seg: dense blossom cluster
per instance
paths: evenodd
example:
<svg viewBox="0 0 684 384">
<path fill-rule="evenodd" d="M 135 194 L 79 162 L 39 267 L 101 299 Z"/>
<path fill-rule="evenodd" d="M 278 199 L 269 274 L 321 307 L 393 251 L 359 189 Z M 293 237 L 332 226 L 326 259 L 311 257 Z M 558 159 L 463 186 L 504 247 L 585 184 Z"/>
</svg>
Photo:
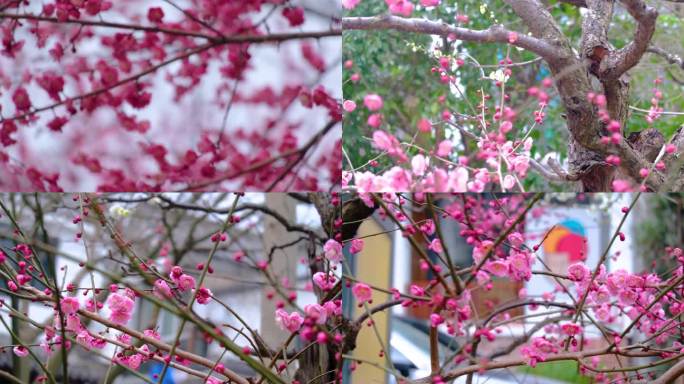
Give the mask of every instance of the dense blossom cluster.
<svg viewBox="0 0 684 384">
<path fill-rule="evenodd" d="M 507 358 L 511 366 L 526 364 L 533 367 L 542 362 L 554 360 L 578 360 L 581 374 L 593 377 L 596 382 L 619 382 L 621 374 L 609 368 L 615 365 L 609 356 L 654 356 L 666 362 L 684 355 L 684 345 L 681 339 L 682 289 L 684 285 L 684 253 L 681 248 L 666 247 L 664 255 L 679 266 L 660 275 L 653 271 L 631 272 L 618 268 L 609 271 L 603 259 L 598 265 L 587 265 L 586 257 L 567 266 L 567 270 L 551 272 L 538 253 L 548 234 L 531 239 L 526 237 L 524 228 L 527 218 L 545 216 L 546 204 L 529 195 L 513 195 L 488 198 L 481 195 L 434 195 L 420 194 L 406 195 L 386 193 L 361 196 L 364 203 L 376 207 L 380 218 L 394 224 L 404 237 L 413 239 L 414 251 L 420 258 L 420 269 L 434 277 L 422 284 L 413 283 L 406 289 L 391 287 L 374 287 L 362 281 L 350 281 L 351 291 L 360 310 L 373 313 L 375 305 L 383 305 L 372 300 L 374 290 L 391 293 L 391 304 L 427 311 L 430 326 L 455 338 L 460 347 L 450 360 L 436 362 L 442 368 L 429 379 L 434 383 L 447 382 L 463 372 L 485 372 L 492 360 L 477 349 L 492 350 L 486 343 L 500 347 L 509 343 L 520 347 L 511 349 Z M 523 287 L 514 301 L 489 302 L 486 315 L 476 308 L 474 296 L 493 289 L 493 279 L 525 283 L 536 274 L 550 274 L 556 280 L 555 289 L 531 296 Z M 445 260 L 452 257 L 441 243 L 442 236 L 434 220 L 458 222 L 461 236 L 472 249 L 472 263 L 454 268 Z M 515 339 L 505 329 L 529 317 L 536 330 Z M 434 211 L 438 213 L 415 222 L 411 212 Z M 526 308 L 527 315 L 513 317 L 509 311 L 517 307 Z M 626 235 L 618 229 L 614 236 L 614 241 L 625 241 Z M 618 208 L 623 216 L 632 213 L 628 207 Z M 437 253 L 436 257 L 427 257 L 428 252 Z M 649 367 L 633 367 L 636 372 Z"/>
<path fill-rule="evenodd" d="M 336 66 L 335 41 L 341 33 L 333 20 L 310 19 L 305 8 L 283 0 L 264 0 L 216 3 L 208 1 L 190 2 L 177 8 L 162 0 L 145 8 L 132 1 L 56 1 L 26 5 L 22 2 L 10 2 L 3 7 L 2 34 L 3 71 L 0 80 L 3 85 L 0 127 L 0 172 L 5 176 L 0 184 L 6 190 L 70 190 L 133 191 L 195 189 L 228 185 L 235 189 L 282 189 L 315 190 L 333 185 L 340 177 L 339 139 L 333 139 L 341 121 L 340 89 L 328 80 Z M 286 67 L 282 75 L 267 66 Z M 44 162 L 46 154 L 58 162 Z"/>
</svg>

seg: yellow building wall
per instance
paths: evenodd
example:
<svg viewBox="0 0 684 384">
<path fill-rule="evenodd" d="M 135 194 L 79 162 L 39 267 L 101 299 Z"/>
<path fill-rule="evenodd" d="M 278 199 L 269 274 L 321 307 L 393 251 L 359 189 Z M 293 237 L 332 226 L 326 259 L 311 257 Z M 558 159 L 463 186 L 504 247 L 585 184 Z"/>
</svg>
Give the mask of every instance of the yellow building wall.
<svg viewBox="0 0 684 384">
<path fill-rule="evenodd" d="M 373 286 L 389 289 L 391 281 L 391 238 L 387 234 L 365 237 L 383 232 L 385 230 L 374 220 L 366 220 L 359 229 L 357 236 L 364 237 L 365 246 L 363 251 L 355 257 L 356 265 L 356 277 L 361 281 Z M 372 327 L 368 327 L 365 323 L 363 328 L 360 332 L 357 339 L 357 346 L 353 355 L 365 361 L 370 361 L 384 367 L 388 366 L 385 357 L 380 357 L 381 345 Z M 370 364 L 359 364 L 351 376 L 353 384 L 369 384 L 374 383 L 383 384 L 387 382 L 385 371 Z M 389 348 L 389 321 L 388 310 L 373 314 L 373 319 L 385 347 Z M 373 304 L 383 303 L 389 299 L 389 295 L 375 290 L 373 296 Z M 355 308 L 355 318 L 364 313 L 365 307 Z"/>
</svg>

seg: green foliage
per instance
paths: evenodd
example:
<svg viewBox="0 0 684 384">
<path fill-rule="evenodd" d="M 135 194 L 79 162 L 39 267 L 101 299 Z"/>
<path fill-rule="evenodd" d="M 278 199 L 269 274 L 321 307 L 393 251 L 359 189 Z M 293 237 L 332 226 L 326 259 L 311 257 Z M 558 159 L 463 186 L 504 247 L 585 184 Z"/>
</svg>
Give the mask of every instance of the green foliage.
<svg viewBox="0 0 684 384">
<path fill-rule="evenodd" d="M 591 378 L 580 375 L 578 367 L 578 363 L 574 361 L 555 361 L 557 362 L 540 363 L 534 368 L 528 367 L 520 368 L 527 374 L 544 377 L 568 383 L 583 384 L 589 384 L 593 382 Z"/>
<path fill-rule="evenodd" d="M 414 48 L 429 44 L 429 36 L 412 36 L 406 37 L 399 33 L 361 32 L 351 31 L 344 34 L 345 59 L 354 59 L 354 69 L 345 72 L 344 94 L 346 99 L 354 100 L 361 107 L 365 94 L 376 93 L 382 96 L 385 101 L 384 114 L 384 126 L 398 133 L 404 132 L 403 137 L 411 134 L 421 114 L 435 109 L 438 97 L 445 92 L 429 78 L 431 62 L 427 60 L 424 53 Z M 372 155 L 368 141 L 362 138 L 370 136 L 370 132 L 366 123 L 369 113 L 363 108 L 359 108 L 357 112 L 346 116 L 344 128 L 345 148 L 356 166 L 369 161 Z M 361 74 L 361 80 L 357 83 L 352 83 L 348 78 L 356 71 Z"/>
</svg>

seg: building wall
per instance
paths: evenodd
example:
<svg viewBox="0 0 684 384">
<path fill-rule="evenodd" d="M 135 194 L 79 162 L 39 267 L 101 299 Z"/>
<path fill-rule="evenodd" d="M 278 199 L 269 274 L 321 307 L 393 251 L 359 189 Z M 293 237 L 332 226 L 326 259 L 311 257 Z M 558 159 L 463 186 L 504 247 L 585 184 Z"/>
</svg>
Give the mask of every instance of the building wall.
<svg viewBox="0 0 684 384">
<path fill-rule="evenodd" d="M 364 238 L 365 246 L 363 251 L 355 257 L 355 276 L 360 280 L 370 285 L 384 288 L 391 287 L 392 266 L 391 261 L 392 250 L 391 237 L 385 234 Z M 354 352 L 354 356 L 365 361 L 369 361 L 384 367 L 388 366 L 385 358 L 378 355 L 382 347 L 372 327 L 364 326 L 357 338 L 357 347 Z M 352 384 L 372 384 L 379 383 L 383 384 L 387 382 L 386 372 L 370 364 L 359 364 L 352 375 Z M 382 311 L 372 315 L 375 325 L 385 347 L 389 345 L 389 311 Z M 366 220 L 359 229 L 358 238 L 379 233 L 385 231 L 375 220 Z M 373 299 L 374 304 L 382 303 L 390 299 L 389 295 L 374 290 Z M 365 308 L 355 307 L 354 319 L 365 312 Z"/>
</svg>

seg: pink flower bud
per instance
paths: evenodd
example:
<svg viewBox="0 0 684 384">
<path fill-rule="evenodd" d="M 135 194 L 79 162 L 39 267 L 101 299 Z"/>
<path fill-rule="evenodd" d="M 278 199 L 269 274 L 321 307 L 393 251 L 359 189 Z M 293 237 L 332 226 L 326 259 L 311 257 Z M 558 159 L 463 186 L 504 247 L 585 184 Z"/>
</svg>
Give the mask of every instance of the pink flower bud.
<svg viewBox="0 0 684 384">
<path fill-rule="evenodd" d="M 375 94 L 369 94 L 364 97 L 364 104 L 368 110 L 372 111 L 376 111 L 380 110 L 383 106 L 383 100 L 379 95 Z"/>
<path fill-rule="evenodd" d="M 431 325 L 432 327 L 436 327 L 444 323 L 444 318 L 440 315 L 436 313 L 434 313 L 430 315 L 430 319 Z"/>
</svg>

